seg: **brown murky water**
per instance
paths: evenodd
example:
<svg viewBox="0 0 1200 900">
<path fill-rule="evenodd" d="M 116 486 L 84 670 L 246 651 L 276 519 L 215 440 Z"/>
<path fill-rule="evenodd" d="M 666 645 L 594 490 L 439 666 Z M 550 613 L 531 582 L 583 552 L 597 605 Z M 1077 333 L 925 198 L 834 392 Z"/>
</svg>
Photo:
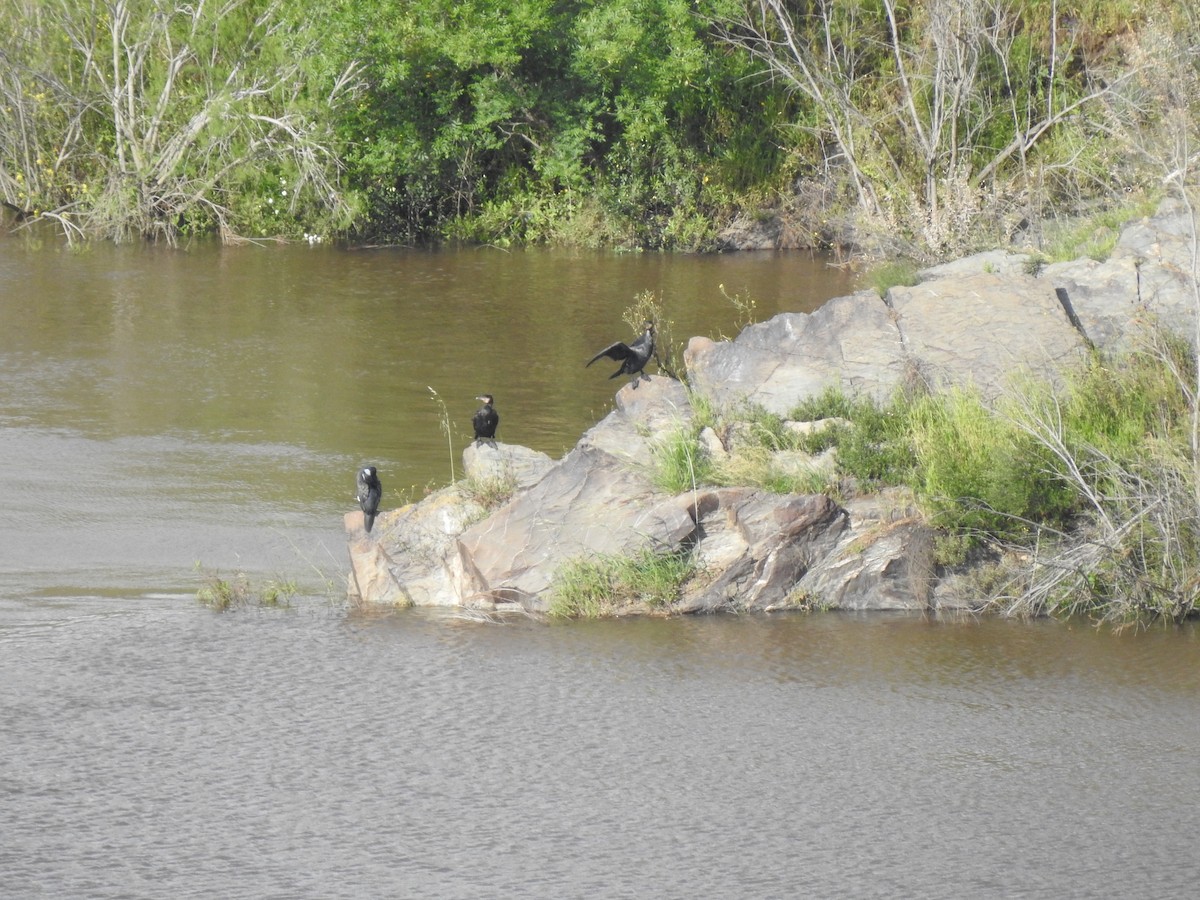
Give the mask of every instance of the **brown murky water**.
<svg viewBox="0 0 1200 900">
<path fill-rule="evenodd" d="M 111 898 L 362 898 L 1192 897 L 1200 872 L 1193 849 L 1200 784 L 1200 644 L 1194 627 L 1115 635 L 1068 622 L 930 621 L 914 616 L 797 615 L 555 624 L 521 618 L 490 624 L 423 610 L 369 616 L 344 608 L 342 513 L 352 507 L 354 469 L 365 460 L 379 465 L 392 503 L 450 477 L 450 459 L 432 386 L 452 416 L 455 462 L 479 391 L 497 395 L 503 439 L 559 454 L 608 409 L 617 383 L 582 362 L 625 331 L 619 314 L 643 290 L 662 293 L 680 336 L 731 331 L 736 315 L 716 286 L 756 297 L 760 315 L 812 307 L 851 288 L 843 274 L 803 256 L 662 257 L 481 251 L 356 253 L 326 247 L 169 249 L 101 246 L 75 253 L 0 237 L 0 897 Z M 290 608 L 213 613 L 195 602 L 196 561 L 207 570 L 299 579 L 305 592 Z"/>
<path fill-rule="evenodd" d="M 29 572 L 28 588 L 177 588 L 196 561 L 209 568 L 296 569 L 302 574 L 331 563 L 323 544 L 341 564 L 340 514 L 353 507 L 354 470 L 365 461 L 379 466 L 387 507 L 450 480 L 470 431 L 478 393 L 493 393 L 502 418 L 499 437 L 559 456 L 612 407 L 614 363 L 583 364 L 607 343 L 632 336 L 621 314 L 642 291 L 660 296 L 681 343 L 693 334 L 730 334 L 739 314 L 721 292 L 755 298 L 762 318 L 781 310 L 809 310 L 850 288 L 847 274 L 807 255 L 758 254 L 700 257 L 495 251 L 350 251 L 324 246 L 166 249 L 101 245 L 77 251 L 0 239 L 0 489 L 8 499 L 0 527 L 8 536 L 0 572 Z"/>
</svg>

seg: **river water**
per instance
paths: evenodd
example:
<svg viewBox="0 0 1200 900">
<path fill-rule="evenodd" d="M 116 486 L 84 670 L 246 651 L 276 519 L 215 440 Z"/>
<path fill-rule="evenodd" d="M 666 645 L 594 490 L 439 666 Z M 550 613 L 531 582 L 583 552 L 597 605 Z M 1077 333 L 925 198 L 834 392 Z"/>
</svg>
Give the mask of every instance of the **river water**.
<svg viewBox="0 0 1200 900">
<path fill-rule="evenodd" d="M 342 513 L 353 508 L 353 471 L 367 460 L 380 466 L 389 506 L 448 480 L 480 391 L 496 394 L 503 439 L 559 454 L 608 409 L 617 383 L 582 362 L 627 332 L 620 313 L 643 290 L 661 294 L 679 335 L 731 333 L 738 317 L 718 288 L 755 297 L 759 315 L 810 308 L 853 287 L 843 273 L 801 255 L 662 256 L 553 253 L 354 251 L 328 247 L 93 247 L 80 251 L 0 237 L 0 897 L 448 897 L 1192 897 L 1200 874 L 1194 851 L 1200 788 L 1200 641 L 1193 627 L 1112 634 L 1083 624 L 831 614 L 576 623 L 474 619 L 440 611 L 365 612 L 345 606 Z M 212 612 L 194 597 L 205 575 L 237 573 L 298 582 L 292 606 Z"/>
</svg>

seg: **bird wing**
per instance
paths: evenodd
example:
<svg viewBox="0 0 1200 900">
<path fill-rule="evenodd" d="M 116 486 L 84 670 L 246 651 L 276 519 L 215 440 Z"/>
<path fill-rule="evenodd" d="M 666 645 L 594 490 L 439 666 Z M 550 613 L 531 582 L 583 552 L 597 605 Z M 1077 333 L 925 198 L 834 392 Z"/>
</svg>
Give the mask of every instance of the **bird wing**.
<svg viewBox="0 0 1200 900">
<path fill-rule="evenodd" d="M 357 481 L 357 489 L 356 500 L 361 504 L 365 504 L 364 509 L 368 506 L 378 507 L 382 492 L 381 483 L 377 477 L 373 480 L 363 477 L 360 472 Z"/>
<path fill-rule="evenodd" d="M 473 414 L 472 421 L 473 429 L 477 435 L 486 426 L 486 415 L 483 409 L 480 409 Z"/>
<path fill-rule="evenodd" d="M 636 355 L 632 349 L 622 341 L 618 341 L 605 348 L 594 356 L 587 364 L 587 367 L 602 357 L 607 357 L 614 360 L 622 361 L 630 358 Z"/>
</svg>

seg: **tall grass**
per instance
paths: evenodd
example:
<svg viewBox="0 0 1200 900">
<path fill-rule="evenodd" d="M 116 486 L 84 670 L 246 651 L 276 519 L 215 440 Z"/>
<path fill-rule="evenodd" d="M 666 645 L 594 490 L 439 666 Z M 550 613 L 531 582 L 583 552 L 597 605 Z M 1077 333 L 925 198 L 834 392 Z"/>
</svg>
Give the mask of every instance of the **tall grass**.
<svg viewBox="0 0 1200 900">
<path fill-rule="evenodd" d="M 438 404 L 440 410 L 439 421 L 439 426 L 447 440 L 450 472 L 450 483 L 454 483 L 456 479 L 453 440 L 453 427 L 448 409 L 444 401 L 432 386 L 426 386 L 433 401 Z"/>
<path fill-rule="evenodd" d="M 963 535 L 981 535 L 983 540 L 1016 540 L 1028 533 L 1034 522 L 1060 523 L 1077 505 L 1077 498 L 1061 481 L 1045 448 L 1004 417 L 985 407 L 976 392 L 953 390 L 941 395 L 921 398 L 909 408 L 909 421 L 916 461 L 909 483 L 935 525 L 949 524 L 950 529 Z M 963 546 L 970 547 L 975 541 L 970 539 Z"/>
</svg>

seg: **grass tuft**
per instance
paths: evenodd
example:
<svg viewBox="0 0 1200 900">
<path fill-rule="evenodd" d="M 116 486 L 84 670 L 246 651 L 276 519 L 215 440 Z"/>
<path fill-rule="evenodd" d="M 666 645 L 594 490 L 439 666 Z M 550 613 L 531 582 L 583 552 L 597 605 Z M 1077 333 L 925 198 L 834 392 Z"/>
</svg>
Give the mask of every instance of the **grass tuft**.
<svg viewBox="0 0 1200 900">
<path fill-rule="evenodd" d="M 655 486 L 668 493 L 677 494 L 694 490 L 701 484 L 709 482 L 711 478 L 711 465 L 699 442 L 697 428 L 681 428 L 653 444 L 651 478 Z"/>
<path fill-rule="evenodd" d="M 281 581 L 269 580 L 257 588 L 253 586 L 245 573 L 238 572 L 228 579 L 212 572 L 203 574 L 204 585 L 197 591 L 197 599 L 204 605 L 217 611 L 225 611 L 235 608 L 252 607 L 275 608 L 288 608 L 297 592 L 295 581 L 285 580 Z"/>
<path fill-rule="evenodd" d="M 469 476 L 457 482 L 458 491 L 469 500 L 476 501 L 488 514 L 509 501 L 516 491 L 517 483 L 515 476 L 508 474 L 502 476 L 490 477 Z"/>
<path fill-rule="evenodd" d="M 912 260 L 898 259 L 886 262 L 869 271 L 864 278 L 865 282 L 877 292 L 881 298 L 885 297 L 890 288 L 900 286 L 914 286 L 920 282 L 917 265 Z"/>
<path fill-rule="evenodd" d="M 653 610 L 663 610 L 679 599 L 683 585 L 696 571 L 690 553 L 683 551 L 661 553 L 648 548 L 626 556 L 613 555 L 579 559 L 566 563 L 556 575 L 549 615 L 560 618 L 599 618 L 616 615 L 630 607 L 645 606 Z"/>
<path fill-rule="evenodd" d="M 1137 202 L 1102 211 L 1092 216 L 1047 228 L 1045 245 L 1042 252 L 1045 259 L 1051 262 L 1066 262 L 1086 257 L 1101 262 L 1109 258 L 1119 238 L 1122 227 L 1132 220 L 1141 218 L 1154 212 L 1157 202 L 1157 198 L 1147 197 Z"/>
</svg>

